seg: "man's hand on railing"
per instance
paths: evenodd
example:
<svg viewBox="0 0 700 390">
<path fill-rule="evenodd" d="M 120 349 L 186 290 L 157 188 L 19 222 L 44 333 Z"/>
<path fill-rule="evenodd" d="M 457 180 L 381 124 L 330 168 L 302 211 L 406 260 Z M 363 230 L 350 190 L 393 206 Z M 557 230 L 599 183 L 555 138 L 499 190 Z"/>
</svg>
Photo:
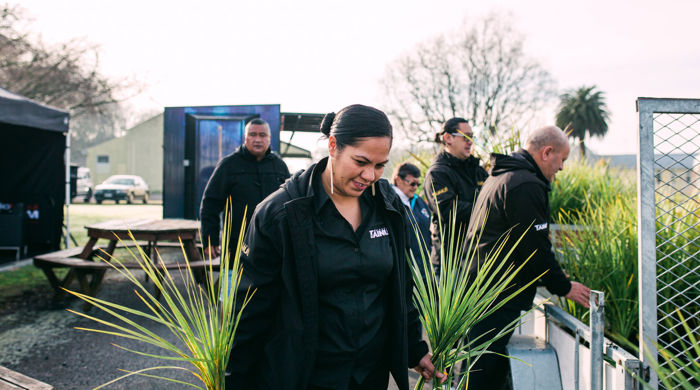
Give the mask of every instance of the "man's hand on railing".
<svg viewBox="0 0 700 390">
<path fill-rule="evenodd" d="M 590 289 L 586 286 L 578 282 L 571 281 L 571 288 L 569 292 L 565 297 L 578 303 L 586 308 L 590 307 L 589 303 Z"/>
<path fill-rule="evenodd" d="M 219 256 L 221 251 L 221 247 L 219 246 L 209 246 L 205 251 L 205 256 L 207 259 L 211 258 L 215 258 Z"/>
</svg>

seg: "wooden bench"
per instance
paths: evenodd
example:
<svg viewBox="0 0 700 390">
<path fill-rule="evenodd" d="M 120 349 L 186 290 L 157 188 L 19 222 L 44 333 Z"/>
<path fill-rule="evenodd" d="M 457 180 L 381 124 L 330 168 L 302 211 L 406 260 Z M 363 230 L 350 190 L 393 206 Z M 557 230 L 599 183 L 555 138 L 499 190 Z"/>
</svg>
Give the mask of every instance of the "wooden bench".
<svg viewBox="0 0 700 390">
<path fill-rule="evenodd" d="M 47 384 L 11 370 L 0 365 L 0 389 L 5 390 L 5 389 L 42 390 L 52 390 L 53 386 Z"/>
<path fill-rule="evenodd" d="M 77 278 L 82 293 L 95 297 L 103 280 L 105 272 L 113 267 L 104 261 L 98 260 L 83 259 L 78 257 L 82 254 L 83 248 L 77 247 L 35 256 L 33 262 L 36 267 L 42 269 L 55 293 L 55 299 L 61 298 L 65 293 L 64 288 L 68 289 L 73 280 Z M 202 283 L 206 281 L 205 272 L 209 265 L 209 261 L 197 260 L 189 263 L 191 269 L 197 282 Z M 171 263 L 157 262 L 155 266 L 161 269 L 176 270 L 185 268 L 185 262 Z M 98 256 L 107 257 L 104 251 L 112 252 L 114 248 L 94 247 L 88 258 Z M 60 268 L 69 268 L 68 272 L 63 279 L 59 279 L 54 270 Z M 122 263 L 126 269 L 141 269 L 140 265 L 136 263 Z M 220 264 L 220 257 L 211 260 L 212 266 L 217 270 Z M 160 291 L 156 290 L 156 297 L 160 296 Z"/>
</svg>

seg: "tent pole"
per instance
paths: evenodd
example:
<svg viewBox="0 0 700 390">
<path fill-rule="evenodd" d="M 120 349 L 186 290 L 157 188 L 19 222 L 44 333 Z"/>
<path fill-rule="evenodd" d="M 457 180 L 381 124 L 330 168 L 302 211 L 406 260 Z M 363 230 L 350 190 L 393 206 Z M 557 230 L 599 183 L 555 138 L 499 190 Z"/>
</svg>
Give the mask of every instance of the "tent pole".
<svg viewBox="0 0 700 390">
<path fill-rule="evenodd" d="M 64 239 L 65 247 L 66 249 L 70 248 L 70 234 L 69 211 L 69 207 L 71 202 L 70 183 L 71 180 L 70 175 L 70 140 L 71 136 L 69 128 L 66 134 L 65 162 L 66 166 L 65 183 L 65 207 L 64 216 L 66 231 Z"/>
</svg>

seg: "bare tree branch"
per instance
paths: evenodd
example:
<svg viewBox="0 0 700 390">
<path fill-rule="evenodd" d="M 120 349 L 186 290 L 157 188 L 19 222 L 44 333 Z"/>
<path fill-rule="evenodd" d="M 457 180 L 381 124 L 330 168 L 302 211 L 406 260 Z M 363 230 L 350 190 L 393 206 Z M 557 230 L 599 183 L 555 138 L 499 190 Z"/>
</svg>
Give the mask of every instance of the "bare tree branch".
<svg viewBox="0 0 700 390">
<path fill-rule="evenodd" d="M 70 111 L 71 117 L 71 142 L 79 157 L 84 156 L 85 148 L 112 138 L 124 128 L 125 117 L 121 103 L 141 92 L 141 86 L 133 80 L 109 78 L 101 73 L 99 59 L 99 47 L 80 38 L 50 46 L 43 43 L 41 39 L 24 31 L 22 24 L 28 21 L 25 10 L 16 5 L 0 4 L 0 86 L 13 92 L 45 104 Z"/>
<path fill-rule="evenodd" d="M 388 113 L 410 140 L 417 142 L 431 141 L 443 122 L 453 116 L 468 116 L 473 126 L 493 132 L 502 127 L 512 128 L 525 125 L 555 94 L 555 84 L 550 74 L 536 61 L 525 56 L 523 49 L 523 37 L 513 29 L 512 17 L 497 12 L 456 31 L 428 40 L 417 45 L 409 52 L 401 56 L 388 66 L 382 84 L 386 101 L 384 105 Z"/>
</svg>

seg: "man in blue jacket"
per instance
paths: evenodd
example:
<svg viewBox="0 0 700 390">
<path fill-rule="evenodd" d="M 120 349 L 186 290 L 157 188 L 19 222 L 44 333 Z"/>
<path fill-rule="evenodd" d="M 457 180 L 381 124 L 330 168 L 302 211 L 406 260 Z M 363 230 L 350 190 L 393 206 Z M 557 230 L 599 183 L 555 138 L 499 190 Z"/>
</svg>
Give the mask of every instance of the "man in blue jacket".
<svg viewBox="0 0 700 390">
<path fill-rule="evenodd" d="M 420 185 L 421 172 L 419 168 L 412 164 L 408 163 L 403 163 L 396 167 L 393 176 L 393 187 L 407 210 L 411 225 L 409 236 L 410 249 L 419 267 L 421 273 L 425 278 L 425 270 L 422 263 L 424 259 L 429 261 L 432 246 L 430 229 L 431 217 L 430 211 L 425 201 L 415 193 Z"/>
</svg>

